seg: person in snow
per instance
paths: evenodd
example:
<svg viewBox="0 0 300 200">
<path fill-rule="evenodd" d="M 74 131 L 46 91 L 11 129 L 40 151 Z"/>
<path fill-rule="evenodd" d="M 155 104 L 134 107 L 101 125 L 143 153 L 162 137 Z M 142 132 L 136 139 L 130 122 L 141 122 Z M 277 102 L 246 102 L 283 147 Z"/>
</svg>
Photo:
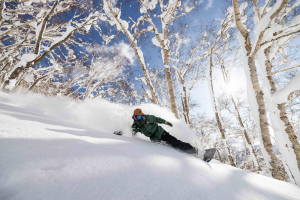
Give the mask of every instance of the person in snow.
<svg viewBox="0 0 300 200">
<path fill-rule="evenodd" d="M 172 127 L 173 125 L 172 123 L 160 118 L 153 115 L 145 115 L 140 108 L 134 110 L 134 112 L 133 117 L 134 121 L 131 127 L 134 135 L 138 132 L 140 132 L 145 135 L 145 136 L 150 138 L 151 141 L 156 142 L 164 141 L 168 144 L 175 148 L 183 151 L 190 154 L 197 154 L 197 149 L 192 146 L 188 143 L 183 142 L 179 140 L 165 131 L 162 127 L 157 124 L 159 123 L 168 125 Z"/>
</svg>

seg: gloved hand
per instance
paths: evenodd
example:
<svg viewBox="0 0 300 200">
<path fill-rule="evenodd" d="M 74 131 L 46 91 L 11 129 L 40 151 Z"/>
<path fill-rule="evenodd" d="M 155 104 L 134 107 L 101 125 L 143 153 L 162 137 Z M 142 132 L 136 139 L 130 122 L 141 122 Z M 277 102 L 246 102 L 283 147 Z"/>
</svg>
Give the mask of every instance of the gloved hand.
<svg viewBox="0 0 300 200">
<path fill-rule="evenodd" d="M 165 121 L 165 124 L 171 126 L 172 128 L 173 124 L 171 122 Z"/>
<path fill-rule="evenodd" d="M 132 134 L 134 137 L 137 133 L 135 130 L 131 129 Z"/>
</svg>

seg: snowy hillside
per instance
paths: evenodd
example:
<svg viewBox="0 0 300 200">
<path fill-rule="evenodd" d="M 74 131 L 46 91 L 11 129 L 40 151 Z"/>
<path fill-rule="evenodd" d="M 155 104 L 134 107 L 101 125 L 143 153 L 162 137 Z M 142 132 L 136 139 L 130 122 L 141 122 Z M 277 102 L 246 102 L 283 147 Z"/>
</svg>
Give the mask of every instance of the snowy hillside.
<svg viewBox="0 0 300 200">
<path fill-rule="evenodd" d="M 203 199 L 273 199 L 300 199 L 300 188 L 294 185 L 245 171 L 222 164 L 214 160 L 208 163 L 165 146 L 152 143 L 144 137 L 131 137 L 129 127 L 132 121 L 131 117 L 134 107 L 121 106 L 102 101 L 88 101 L 84 103 L 79 103 L 69 100 L 36 96 L 10 96 L 0 92 L 0 200 L 12 199 L 33 200 L 49 199 L 53 200 L 84 199 Z M 143 112 L 154 114 L 174 122 L 174 128 L 163 127 L 183 140 L 193 142 L 192 134 L 182 122 L 177 121 L 170 112 L 148 105 L 142 105 Z M 113 135 L 112 130 L 124 130 L 127 137 Z"/>
</svg>

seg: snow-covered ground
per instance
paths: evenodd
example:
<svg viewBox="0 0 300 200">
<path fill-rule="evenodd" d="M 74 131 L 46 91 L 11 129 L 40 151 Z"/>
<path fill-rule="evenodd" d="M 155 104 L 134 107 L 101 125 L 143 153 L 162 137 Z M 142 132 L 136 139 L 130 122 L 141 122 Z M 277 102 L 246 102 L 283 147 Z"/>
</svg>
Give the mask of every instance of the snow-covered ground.
<svg viewBox="0 0 300 200">
<path fill-rule="evenodd" d="M 294 185 L 222 164 L 214 160 L 208 163 L 194 157 L 165 146 L 152 143 L 144 137 L 131 137 L 129 127 L 132 121 L 131 116 L 135 107 L 117 105 L 104 101 L 89 101 L 81 103 L 59 98 L 49 98 L 38 95 L 26 96 L 12 96 L 0 92 L 0 200 L 13 199 L 20 200 L 35 200 L 102 199 L 202 199 L 208 200 L 213 199 L 252 199 L 300 199 L 300 188 Z M 183 123 L 175 119 L 169 111 L 150 105 L 140 105 L 145 113 L 154 114 L 175 123 L 173 128 L 162 126 L 178 137 L 186 141 L 192 141 L 192 134 Z M 113 135 L 113 130 L 123 130 L 126 137 Z"/>
</svg>

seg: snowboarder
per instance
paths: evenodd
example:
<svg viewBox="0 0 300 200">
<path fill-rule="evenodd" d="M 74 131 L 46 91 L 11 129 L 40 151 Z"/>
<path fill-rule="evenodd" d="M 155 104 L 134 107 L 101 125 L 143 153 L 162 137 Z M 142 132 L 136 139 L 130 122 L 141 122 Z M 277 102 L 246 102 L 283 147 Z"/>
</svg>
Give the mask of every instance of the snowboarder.
<svg viewBox="0 0 300 200">
<path fill-rule="evenodd" d="M 149 137 L 151 141 L 156 142 L 164 141 L 168 144 L 175 148 L 183 151 L 190 154 L 197 154 L 197 149 L 192 146 L 188 143 L 183 142 L 179 140 L 165 131 L 162 127 L 157 124 L 159 123 L 168 125 L 172 127 L 173 125 L 172 123 L 160 118 L 153 115 L 145 115 L 142 111 L 140 108 L 134 110 L 134 114 L 132 118 L 134 119 L 134 121 L 131 127 L 134 135 L 138 132 L 142 132 L 145 136 Z"/>
</svg>

